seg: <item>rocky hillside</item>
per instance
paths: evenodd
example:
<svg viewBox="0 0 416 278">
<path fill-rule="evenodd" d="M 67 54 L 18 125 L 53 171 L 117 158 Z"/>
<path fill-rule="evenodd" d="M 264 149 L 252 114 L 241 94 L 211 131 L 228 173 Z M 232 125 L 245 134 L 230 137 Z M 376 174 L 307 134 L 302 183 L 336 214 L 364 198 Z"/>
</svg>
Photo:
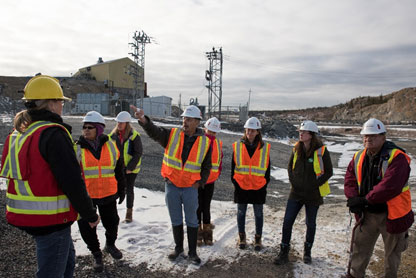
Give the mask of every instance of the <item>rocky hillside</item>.
<svg viewBox="0 0 416 278">
<path fill-rule="evenodd" d="M 346 103 L 328 107 L 322 107 L 297 110 L 267 111 L 251 111 L 249 115 L 260 115 L 277 119 L 285 119 L 291 121 L 298 122 L 304 119 L 310 119 L 316 121 L 324 121 L 352 123 L 362 123 L 372 116 L 390 124 L 399 123 L 416 123 L 416 88 L 406 88 L 399 91 L 386 95 L 382 95 L 375 97 L 366 96 L 352 99 Z"/>
</svg>

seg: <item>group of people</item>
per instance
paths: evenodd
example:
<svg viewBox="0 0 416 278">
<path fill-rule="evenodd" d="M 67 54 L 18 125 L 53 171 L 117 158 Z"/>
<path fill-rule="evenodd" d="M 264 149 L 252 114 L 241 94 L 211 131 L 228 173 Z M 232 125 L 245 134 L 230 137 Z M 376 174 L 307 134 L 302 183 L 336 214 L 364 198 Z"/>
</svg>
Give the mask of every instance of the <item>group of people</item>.
<svg viewBox="0 0 416 278">
<path fill-rule="evenodd" d="M 71 136 L 71 127 L 61 119 L 63 103 L 69 99 L 64 96 L 58 80 L 46 75 L 39 75 L 29 80 L 24 90 L 25 110 L 18 113 L 14 120 L 14 131 L 7 137 L 2 154 L 0 176 L 8 178 L 6 218 L 8 222 L 32 235 L 35 240 L 38 266 L 37 277 L 72 277 L 75 265 L 75 252 L 71 236 L 71 224 L 77 220 L 81 236 L 94 257 L 94 271 L 103 272 L 103 256 L 95 227 L 101 222 L 105 229 L 106 243 L 104 249 L 115 259 L 122 259 L 122 253 L 116 246 L 119 221 L 117 205 L 122 203 L 127 195 L 126 223 L 133 221 L 134 183 L 141 166 L 142 147 L 140 135 L 131 125 L 132 118 L 129 112 L 123 111 L 116 116 L 117 125 L 108 135 L 104 133 L 105 120 L 99 112 L 89 111 L 83 119 L 82 135 L 75 143 Z M 362 131 L 364 149 L 356 153 L 348 166 L 345 178 L 345 194 L 350 212 L 355 214 L 357 222 L 353 231 L 350 259 L 345 277 L 363 277 L 378 237 L 382 235 L 385 246 L 385 277 L 397 277 L 401 253 L 407 249 L 408 231 L 414 220 L 408 181 L 410 170 L 410 159 L 403 149 L 386 140 L 386 130 L 382 122 L 371 118 L 364 125 Z M 167 257 L 173 261 L 184 257 L 197 266 L 202 262 L 197 253 L 197 246 L 213 244 L 213 224 L 211 220 L 210 207 L 215 183 L 222 171 L 222 141 L 215 136 L 222 130 L 217 118 L 206 120 L 203 131 L 199 126 L 203 116 L 197 106 L 189 106 L 184 110 L 182 128 L 168 128 L 156 126 L 142 110 L 131 106 L 138 123 L 149 136 L 164 148 L 161 172 L 165 185 L 165 199 L 171 222 L 175 248 Z M 298 213 L 305 206 L 307 228 L 304 245 L 303 261 L 307 264 L 312 263 L 311 250 L 314 242 L 318 209 L 330 191 L 328 181 L 333 173 L 330 153 L 319 137 L 318 125 L 311 121 L 304 121 L 299 128 L 299 139 L 293 148 L 288 165 L 288 173 L 291 189 L 287 202 L 283 223 L 280 250 L 274 261 L 276 265 L 288 264 L 292 228 Z M 263 211 L 270 179 L 270 143 L 262 141 L 261 122 L 254 116 L 245 122 L 243 138 L 232 144 L 231 181 L 234 186 L 234 201 L 237 205 L 238 249 L 247 248 L 245 225 L 248 204 L 252 204 L 255 218 L 254 251 L 262 250 Z M 184 217 L 189 248 L 187 256 L 184 251 Z"/>
</svg>

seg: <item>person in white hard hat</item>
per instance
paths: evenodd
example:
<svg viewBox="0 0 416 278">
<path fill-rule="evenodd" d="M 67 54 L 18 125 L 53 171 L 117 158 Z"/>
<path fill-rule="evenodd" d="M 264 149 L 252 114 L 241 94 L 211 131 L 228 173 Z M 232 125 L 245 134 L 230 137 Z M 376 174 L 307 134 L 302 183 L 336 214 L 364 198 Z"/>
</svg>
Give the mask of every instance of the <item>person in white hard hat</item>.
<svg viewBox="0 0 416 278">
<path fill-rule="evenodd" d="M 149 117 L 145 116 L 143 110 L 137 108 L 131 104 L 131 108 L 135 111 L 135 116 L 147 134 L 164 148 L 164 155 L 162 165 L 161 174 L 165 181 L 165 200 L 170 216 L 175 244 L 175 250 L 167 257 L 172 261 L 184 257 L 183 239 L 184 239 L 183 219 L 182 210 L 185 214 L 185 221 L 187 228 L 188 246 L 189 248 L 188 259 L 192 264 L 199 265 L 202 261 L 197 254 L 197 245 L 198 223 L 197 213 L 198 203 L 198 188 L 205 185 L 210 174 L 211 166 L 211 155 L 212 151 L 209 138 L 205 136 L 203 130 L 198 127 L 202 116 L 198 107 L 192 105 L 187 107 L 181 116 L 183 117 L 182 128 L 167 128 L 155 126 Z"/>
<path fill-rule="evenodd" d="M 108 135 L 104 134 L 105 121 L 102 115 L 95 111 L 89 111 L 83 119 L 82 134 L 77 142 L 76 151 L 88 192 L 93 201 L 93 205 L 97 207 L 105 230 L 106 244 L 104 250 L 109 253 L 115 259 L 122 259 L 122 254 L 115 244 L 117 238 L 118 232 L 119 219 L 116 200 L 119 199 L 118 204 L 121 204 L 125 198 L 126 179 L 125 179 L 123 162 L 116 144 Z M 85 220 L 81 218 L 78 222 L 80 232 L 83 239 L 94 258 L 93 268 L 97 272 L 102 272 L 104 267 L 103 265 L 102 254 L 96 228 L 92 228 L 88 226 Z"/>
<path fill-rule="evenodd" d="M 63 91 L 58 80 L 50 76 L 44 75 L 38 75 L 29 80 L 24 89 L 24 97 L 26 109 L 18 113 L 14 119 L 14 131 L 6 138 L 1 159 L 0 177 L 7 178 L 7 194 L 5 194 L 7 205 L 2 211 L 6 210 L 6 218 L 8 223 L 31 235 L 36 243 L 37 268 L 36 277 L 73 277 L 76 260 L 74 247 L 71 235 L 71 227 L 79 214 L 90 227 L 95 227 L 99 222 L 99 217 L 94 208 L 81 175 L 81 170 L 76 158 L 73 147 L 73 140 L 71 134 L 72 127 L 63 122 L 62 115 L 63 102 L 70 99 L 63 95 Z M 12 259 L 17 263 L 27 257 L 16 257 Z M 16 250 L 16 255 L 27 251 L 27 250 Z M 13 276 L 24 276 L 15 272 Z M 3 271 L 1 276 L 7 276 Z"/>
<path fill-rule="evenodd" d="M 270 144 L 262 141 L 261 128 L 261 123 L 255 116 L 247 120 L 244 126 L 244 134 L 241 140 L 233 143 L 233 153 L 232 160 L 231 179 L 235 189 L 234 194 L 234 202 L 237 203 L 237 221 L 239 236 L 239 249 L 245 249 L 247 244 L 246 239 L 245 225 L 246 213 L 248 204 L 253 204 L 253 208 L 255 217 L 255 226 L 254 247 L 255 251 L 260 251 L 262 247 L 261 241 L 264 221 L 263 214 L 263 205 L 265 204 L 267 192 L 267 186 L 270 180 Z"/>
<path fill-rule="evenodd" d="M 142 144 L 139 132 L 135 130 L 131 124 L 132 119 L 130 113 L 126 111 L 122 111 L 117 115 L 116 120 L 117 124 L 110 134 L 110 136 L 117 144 L 119 150 L 122 155 L 125 169 L 125 173 L 127 186 L 126 191 L 126 214 L 124 222 L 128 223 L 132 222 L 133 218 L 134 190 L 135 179 L 140 171 L 141 159 L 143 151 Z"/>
<path fill-rule="evenodd" d="M 312 246 L 314 242 L 316 227 L 316 219 L 319 207 L 323 202 L 323 197 L 330 193 L 328 181 L 333 173 L 333 169 L 330 154 L 326 147 L 318 137 L 319 132 L 318 127 L 314 122 L 309 120 L 301 123 L 299 130 L 299 139 L 293 149 L 288 165 L 288 174 L 291 185 L 291 189 L 286 208 L 282 230 L 282 238 L 280 246 L 280 251 L 274 263 L 278 265 L 286 264 L 289 261 L 288 256 L 293 225 L 300 210 L 304 205 L 306 214 L 306 236 L 304 244 L 304 250 L 303 259 L 304 263 L 309 264 L 312 262 L 311 253 Z"/>
<path fill-rule="evenodd" d="M 221 130 L 221 125 L 219 120 L 215 117 L 213 117 L 206 121 L 204 125 L 205 134 L 210 140 L 212 151 L 212 155 L 211 159 L 212 165 L 211 172 L 205 185 L 198 188 L 198 195 L 199 205 L 197 211 L 198 222 L 199 226 L 198 231 L 198 239 L 197 241 L 199 247 L 204 243 L 207 245 L 213 245 L 213 230 L 214 226 L 211 222 L 210 206 L 213 195 L 215 182 L 220 176 L 222 168 L 222 159 L 223 155 L 222 148 L 222 141 L 215 137 Z"/>
<path fill-rule="evenodd" d="M 355 230 L 352 240 L 353 241 L 349 267 L 346 277 L 363 277 L 373 252 L 375 244 L 380 234 L 383 238 L 385 255 L 384 266 L 385 272 L 383 277 L 397 277 L 401 255 L 407 248 L 408 242 L 408 230 L 414 221 L 414 214 L 412 210 L 411 198 L 408 181 L 410 172 L 410 158 L 405 151 L 390 141 L 386 141 L 386 129 L 383 123 L 379 120 L 372 118 L 365 122 L 361 131 L 363 138 L 364 149 L 355 153 L 353 158 L 349 164 L 345 175 L 344 192 L 348 200 L 347 202 L 350 212 L 354 213 L 360 228 Z"/>
</svg>

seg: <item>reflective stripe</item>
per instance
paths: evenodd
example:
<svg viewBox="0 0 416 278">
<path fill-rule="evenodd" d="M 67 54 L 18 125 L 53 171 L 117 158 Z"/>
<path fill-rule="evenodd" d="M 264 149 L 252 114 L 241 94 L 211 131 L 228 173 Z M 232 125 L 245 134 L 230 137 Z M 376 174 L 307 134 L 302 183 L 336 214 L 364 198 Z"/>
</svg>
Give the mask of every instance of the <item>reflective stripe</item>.
<svg viewBox="0 0 416 278">
<path fill-rule="evenodd" d="M 240 142 L 236 142 L 234 145 L 234 150 L 236 157 L 236 159 L 235 172 L 244 175 L 248 175 L 250 174 L 258 176 L 264 176 L 267 170 L 266 166 L 269 149 L 267 146 L 267 142 L 260 150 L 260 157 L 258 163 L 261 166 L 257 166 L 241 165 L 244 143 Z"/>
<path fill-rule="evenodd" d="M 107 177 L 111 177 L 115 175 L 114 171 L 116 166 L 117 160 L 117 150 L 113 140 L 108 139 L 110 140 L 105 143 L 105 145 L 108 149 L 110 154 L 110 164 L 112 165 L 106 166 L 100 166 L 102 167 L 97 166 L 87 167 L 86 164 L 86 157 L 85 155 L 86 149 L 78 147 L 77 150 L 80 149 L 83 168 L 85 178 L 94 178 Z"/>
<path fill-rule="evenodd" d="M 70 203 L 68 199 L 63 195 L 52 197 L 24 197 L 7 193 L 7 201 L 8 211 L 13 212 L 17 212 L 27 214 L 35 214 L 50 215 L 55 214 L 58 212 L 64 212 L 70 210 Z"/>
</svg>

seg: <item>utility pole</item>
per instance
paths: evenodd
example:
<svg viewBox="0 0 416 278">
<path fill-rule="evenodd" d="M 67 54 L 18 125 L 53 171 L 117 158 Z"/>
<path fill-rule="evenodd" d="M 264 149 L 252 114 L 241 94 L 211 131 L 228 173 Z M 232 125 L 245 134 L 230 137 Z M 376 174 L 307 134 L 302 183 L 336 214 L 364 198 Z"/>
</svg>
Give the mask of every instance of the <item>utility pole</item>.
<svg viewBox="0 0 416 278">
<path fill-rule="evenodd" d="M 135 65 L 129 67 L 129 73 L 134 79 L 134 93 L 133 98 L 134 104 L 136 102 L 138 93 L 139 91 L 140 103 L 139 107 L 143 108 L 144 89 L 145 79 L 145 45 L 151 42 L 151 38 L 143 31 L 135 31 L 133 37 L 133 42 L 128 44 L 131 45 L 132 51 L 130 54 L 134 59 Z M 142 79 L 143 83 L 143 88 L 139 88 L 139 84 Z"/>
<path fill-rule="evenodd" d="M 218 115 L 218 119 L 221 120 L 222 91 L 222 82 L 223 60 L 222 48 L 221 46 L 218 52 L 213 46 L 212 52 L 206 52 L 206 56 L 209 61 L 209 69 L 205 73 L 205 78 L 208 83 L 205 88 L 208 88 L 208 114 L 211 118 L 217 111 Z"/>
</svg>

